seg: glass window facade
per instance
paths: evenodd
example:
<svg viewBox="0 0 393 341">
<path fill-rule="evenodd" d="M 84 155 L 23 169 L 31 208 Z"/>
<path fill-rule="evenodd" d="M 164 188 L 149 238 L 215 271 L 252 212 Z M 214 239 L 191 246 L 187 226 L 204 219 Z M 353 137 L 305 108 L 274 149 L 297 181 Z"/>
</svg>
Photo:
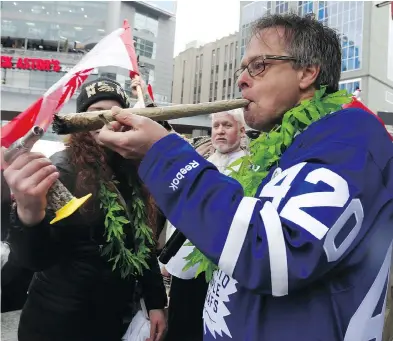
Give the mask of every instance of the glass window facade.
<svg viewBox="0 0 393 341">
<path fill-rule="evenodd" d="M 326 1 L 319 1 L 318 4 L 318 20 L 326 25 L 328 25 L 328 2 Z"/>
<path fill-rule="evenodd" d="M 158 33 L 158 18 L 147 15 L 142 13 L 137 12 L 135 13 L 134 22 L 134 30 L 136 33 L 141 32 L 154 37 L 157 37 Z"/>
<path fill-rule="evenodd" d="M 134 36 L 134 43 L 136 55 L 143 56 L 148 58 L 155 59 L 156 51 L 156 45 L 154 42 Z"/>
<path fill-rule="evenodd" d="M 364 14 L 364 1 L 318 1 L 317 6 L 317 11 L 316 15 L 318 20 L 326 25 L 335 29 L 340 33 L 342 52 L 342 62 L 341 71 L 343 72 L 361 69 L 362 47 L 363 16 Z M 307 12 L 304 9 L 305 4 L 310 2 L 302 2 L 302 11 L 303 15 L 309 13 L 310 5 L 306 5 Z"/>
<path fill-rule="evenodd" d="M 313 13 L 313 1 L 299 1 L 298 4 L 298 15 L 303 16 L 310 13 Z"/>
<path fill-rule="evenodd" d="M 340 82 L 339 84 L 340 90 L 342 90 L 344 89 L 348 91 L 348 93 L 353 94 L 357 87 L 361 89 L 361 79 L 351 79 L 353 80 L 348 80 Z"/>
<path fill-rule="evenodd" d="M 329 1 L 323 14 L 329 26 L 336 29 L 340 33 L 342 50 L 342 72 L 360 69 L 361 67 L 362 53 L 362 39 L 363 27 L 364 5 L 363 1 Z"/>
<path fill-rule="evenodd" d="M 289 9 L 289 5 L 288 1 L 276 1 L 276 13 L 282 14 L 283 13 L 287 13 Z"/>
<path fill-rule="evenodd" d="M 101 2 L 80 1 L 76 2 L 70 1 L 46 1 L 42 2 L 34 1 L 1 1 L 1 32 L 2 38 L 10 36 L 15 45 L 20 44 L 24 44 L 25 39 L 34 40 L 43 40 L 47 45 L 49 41 L 67 40 L 70 44 L 76 41 L 82 43 L 95 42 L 101 39 L 105 34 L 105 22 L 107 18 L 107 12 L 108 2 L 100 1 Z"/>
</svg>

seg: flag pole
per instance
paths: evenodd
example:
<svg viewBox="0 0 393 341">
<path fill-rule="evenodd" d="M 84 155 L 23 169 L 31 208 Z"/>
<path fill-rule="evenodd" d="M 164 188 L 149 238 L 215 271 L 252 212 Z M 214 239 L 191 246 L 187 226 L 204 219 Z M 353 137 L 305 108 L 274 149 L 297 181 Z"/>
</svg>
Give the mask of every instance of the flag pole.
<svg viewBox="0 0 393 341">
<path fill-rule="evenodd" d="M 133 78 L 141 80 L 139 73 L 139 59 L 136 55 L 135 50 L 132 31 L 127 19 L 124 19 L 123 23 L 123 27 L 124 31 L 121 37 L 126 48 L 128 55 L 130 59 L 132 69 L 129 71 L 129 76 L 132 81 Z M 145 103 L 143 93 L 141 86 L 136 86 L 138 101 L 140 103 L 141 107 L 145 108 Z"/>
<path fill-rule="evenodd" d="M 146 106 L 144 99 L 144 95 L 142 89 L 143 88 L 139 85 L 137 85 L 136 88 L 137 94 L 137 98 L 141 108 L 145 108 Z M 137 73 L 133 71 L 130 71 L 129 75 L 132 81 L 133 78 L 137 80 L 141 80 L 141 76 Z M 138 55 L 137 60 L 138 72 L 139 70 L 139 65 L 140 67 L 139 60 L 139 56 Z M 132 63 L 132 58 L 130 55 L 130 57 Z"/>
<path fill-rule="evenodd" d="M 136 86 L 138 102 L 140 103 L 140 107 L 143 108 L 147 107 L 146 106 L 146 104 L 144 100 L 144 95 L 142 89 L 143 88 L 139 85 Z M 141 76 L 138 74 L 134 74 L 135 79 L 140 80 L 141 80 Z M 140 65 L 139 62 L 139 54 L 137 57 L 138 72 L 139 70 Z M 132 77 L 132 72 L 130 72 L 130 77 Z"/>
</svg>

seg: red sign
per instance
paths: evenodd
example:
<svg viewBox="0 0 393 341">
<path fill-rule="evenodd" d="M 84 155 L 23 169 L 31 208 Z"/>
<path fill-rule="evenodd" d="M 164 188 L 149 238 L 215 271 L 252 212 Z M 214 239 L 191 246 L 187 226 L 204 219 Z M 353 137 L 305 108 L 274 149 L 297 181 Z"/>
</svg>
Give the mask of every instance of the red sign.
<svg viewBox="0 0 393 341">
<path fill-rule="evenodd" d="M 60 72 L 61 70 L 60 62 L 57 60 L 51 59 L 29 58 L 25 58 L 19 57 L 15 63 L 12 56 L 1 56 L 1 68 L 14 68 L 19 69 L 30 70 L 49 71 Z"/>
</svg>

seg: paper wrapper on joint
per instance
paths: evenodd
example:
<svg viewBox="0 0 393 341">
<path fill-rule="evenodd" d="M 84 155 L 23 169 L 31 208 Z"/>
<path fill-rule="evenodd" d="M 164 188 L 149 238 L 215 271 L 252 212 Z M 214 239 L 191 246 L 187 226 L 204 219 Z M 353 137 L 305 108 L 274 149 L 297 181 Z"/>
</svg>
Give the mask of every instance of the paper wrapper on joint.
<svg viewBox="0 0 393 341">
<path fill-rule="evenodd" d="M 163 107 L 136 108 L 122 109 L 122 113 L 134 114 L 146 117 L 156 121 L 161 120 L 169 120 L 196 116 L 219 112 L 227 111 L 247 106 L 250 102 L 245 99 L 235 99 L 233 100 L 220 101 L 196 104 L 179 105 Z M 107 121 L 111 122 L 115 120 L 110 110 L 96 111 L 83 113 L 61 114 L 55 115 L 53 123 L 53 131 L 58 134 L 62 135 L 80 132 L 86 132 L 101 129 L 104 124 L 99 115 L 103 115 Z"/>
<path fill-rule="evenodd" d="M 49 223 L 53 224 L 71 215 L 91 197 L 91 193 L 81 198 L 77 198 L 73 196 L 63 184 L 58 180 L 53 184 L 53 185 L 48 192 L 47 197 L 47 204 L 48 208 L 56 212 L 56 217 Z"/>
<path fill-rule="evenodd" d="M 44 130 L 38 126 L 34 126 L 26 135 L 17 140 L 13 143 L 7 149 L 4 153 L 4 161 L 9 164 L 10 164 L 17 158 L 21 155 L 25 153 L 30 151 L 34 145 L 44 134 Z"/>
</svg>

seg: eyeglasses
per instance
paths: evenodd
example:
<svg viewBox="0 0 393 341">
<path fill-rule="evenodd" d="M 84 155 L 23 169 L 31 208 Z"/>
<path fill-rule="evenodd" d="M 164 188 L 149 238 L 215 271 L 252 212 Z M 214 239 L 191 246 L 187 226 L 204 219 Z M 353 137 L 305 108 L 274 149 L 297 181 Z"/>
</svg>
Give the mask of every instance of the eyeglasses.
<svg viewBox="0 0 393 341">
<path fill-rule="evenodd" d="M 244 66 L 236 71 L 234 75 L 235 79 L 239 79 L 238 78 L 242 73 L 245 69 L 247 69 L 249 74 L 251 77 L 255 77 L 265 71 L 266 65 L 267 65 L 265 61 L 268 60 L 274 60 L 293 61 L 297 61 L 297 59 L 293 57 L 289 56 L 267 55 L 260 55 L 262 56 L 258 56 L 251 60 L 247 66 Z"/>
</svg>

